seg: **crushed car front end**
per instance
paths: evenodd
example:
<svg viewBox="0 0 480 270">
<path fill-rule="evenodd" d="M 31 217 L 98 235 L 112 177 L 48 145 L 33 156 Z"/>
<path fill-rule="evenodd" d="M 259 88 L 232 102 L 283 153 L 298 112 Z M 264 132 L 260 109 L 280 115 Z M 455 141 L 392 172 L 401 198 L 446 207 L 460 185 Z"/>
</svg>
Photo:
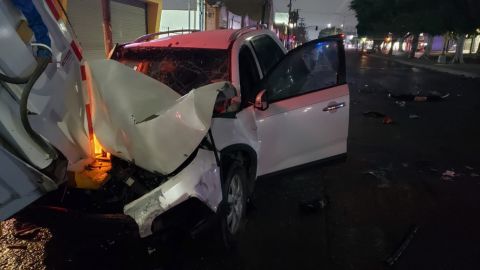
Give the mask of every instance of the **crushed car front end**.
<svg viewBox="0 0 480 270">
<path fill-rule="evenodd" d="M 109 178 L 102 189 L 107 191 L 122 201 L 124 213 L 134 219 L 138 225 L 141 238 L 148 236 L 154 231 L 162 230 L 158 217 L 178 206 L 183 205 L 192 199 L 205 205 L 214 213 L 222 200 L 221 177 L 218 155 L 214 146 L 213 138 L 209 132 L 215 106 L 226 97 L 236 95 L 233 88 L 228 82 L 219 82 L 202 85 L 182 95 L 161 82 L 115 60 L 102 60 L 89 63 L 93 109 L 93 126 L 96 138 L 104 151 L 112 155 L 112 167 Z M 157 218 L 155 230 L 153 224 Z"/>
</svg>

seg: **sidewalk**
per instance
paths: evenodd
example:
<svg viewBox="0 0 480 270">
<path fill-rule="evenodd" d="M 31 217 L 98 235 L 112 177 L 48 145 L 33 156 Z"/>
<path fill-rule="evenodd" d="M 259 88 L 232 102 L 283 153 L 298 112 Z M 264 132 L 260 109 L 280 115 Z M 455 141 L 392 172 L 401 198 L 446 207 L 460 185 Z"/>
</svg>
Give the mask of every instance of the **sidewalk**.
<svg viewBox="0 0 480 270">
<path fill-rule="evenodd" d="M 410 59 L 405 56 L 391 56 L 379 54 L 368 54 L 369 57 L 372 57 L 386 60 L 393 61 L 403 64 L 415 67 L 422 68 L 454 75 L 463 76 L 470 78 L 480 78 L 480 64 L 439 64 L 431 60 L 420 58 Z"/>
</svg>

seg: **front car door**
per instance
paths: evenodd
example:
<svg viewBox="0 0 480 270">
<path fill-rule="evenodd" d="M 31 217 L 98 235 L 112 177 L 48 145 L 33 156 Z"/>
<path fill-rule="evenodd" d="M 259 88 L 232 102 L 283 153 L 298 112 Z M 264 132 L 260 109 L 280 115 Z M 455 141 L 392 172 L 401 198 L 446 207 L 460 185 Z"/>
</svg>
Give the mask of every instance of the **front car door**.
<svg viewBox="0 0 480 270">
<path fill-rule="evenodd" d="M 265 90 L 268 108 L 262 110 L 256 109 L 255 113 L 258 137 L 260 143 L 259 160 L 259 176 L 299 165 L 339 155 L 346 153 L 349 116 L 349 90 L 346 81 L 345 54 L 342 39 L 334 37 L 328 37 L 309 42 L 291 51 L 265 75 L 259 90 Z"/>
</svg>

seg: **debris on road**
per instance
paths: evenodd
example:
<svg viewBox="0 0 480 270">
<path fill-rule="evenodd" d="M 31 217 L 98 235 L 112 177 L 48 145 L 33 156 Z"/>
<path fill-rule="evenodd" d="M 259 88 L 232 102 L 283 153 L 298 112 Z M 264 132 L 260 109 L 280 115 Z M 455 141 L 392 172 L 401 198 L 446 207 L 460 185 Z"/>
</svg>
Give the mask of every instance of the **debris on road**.
<svg viewBox="0 0 480 270">
<path fill-rule="evenodd" d="M 476 177 L 480 177 L 480 175 L 476 173 L 471 173 L 470 176 L 474 178 Z"/>
<path fill-rule="evenodd" d="M 395 101 L 395 105 L 396 104 L 401 107 L 405 107 L 406 106 L 406 102 L 404 101 Z"/>
<path fill-rule="evenodd" d="M 363 113 L 363 114 L 365 117 L 374 118 L 380 118 L 384 119 L 382 120 L 383 124 L 391 124 L 393 123 L 393 119 L 390 117 L 382 113 L 374 111 L 368 111 Z"/>
<path fill-rule="evenodd" d="M 390 266 L 393 266 L 398 260 L 403 253 L 410 244 L 417 232 L 418 232 L 419 226 L 414 226 L 410 231 L 406 238 L 405 238 L 400 246 L 391 256 L 386 259 L 386 263 Z"/>
<path fill-rule="evenodd" d="M 446 170 L 442 175 L 442 176 L 455 177 L 456 175 L 455 171 L 451 170 Z"/>
<path fill-rule="evenodd" d="M 39 227 L 28 222 L 24 222 L 18 219 L 16 219 L 14 223 L 13 229 L 13 236 L 17 238 L 24 239 L 32 239 L 37 235 L 40 230 L 40 228 Z"/>
<path fill-rule="evenodd" d="M 14 244 L 12 245 L 7 245 L 7 248 L 10 249 L 21 249 L 25 250 L 27 249 L 27 245 L 21 244 Z"/>
<path fill-rule="evenodd" d="M 26 239 L 20 239 L 15 235 L 21 228 L 26 229 L 26 226 L 20 227 L 20 224 L 16 224 L 18 218 L 13 218 L 5 221 L 1 222 L 3 233 L 0 239 L 0 269 L 46 269 L 45 260 L 47 256 L 48 244 L 52 239 L 53 236 L 50 230 L 46 228 L 35 226 L 39 228 L 35 233 L 34 237 Z M 23 218 L 22 224 L 27 224 Z"/>
<path fill-rule="evenodd" d="M 391 117 L 387 116 L 386 115 L 383 119 L 383 124 L 391 124 L 393 123 L 393 119 Z"/>
<path fill-rule="evenodd" d="M 327 200 L 324 198 L 314 198 L 316 199 L 308 200 L 304 200 L 299 203 L 299 208 L 301 212 L 306 213 L 315 213 L 319 211 L 320 209 L 324 209 L 327 205 Z"/>
<path fill-rule="evenodd" d="M 378 169 L 380 170 L 371 170 L 364 172 L 364 174 L 373 176 L 374 177 L 381 182 L 376 186 L 379 188 L 388 188 L 391 186 L 390 181 L 387 176 L 387 171 L 382 169 Z"/>
<path fill-rule="evenodd" d="M 418 119 L 421 117 L 415 114 L 410 114 L 409 117 L 411 119 Z"/>
<path fill-rule="evenodd" d="M 443 94 L 436 92 L 432 92 L 428 95 L 423 95 L 407 94 L 403 94 L 397 95 L 390 93 L 389 92 L 388 97 L 393 98 L 400 101 L 411 101 L 420 102 L 441 101 L 445 99 L 450 95 L 449 93 L 445 94 Z"/>
<path fill-rule="evenodd" d="M 469 170 L 474 170 L 474 168 L 470 166 L 467 166 L 466 164 L 465 168 Z"/>
<path fill-rule="evenodd" d="M 375 118 L 382 118 L 386 117 L 386 115 L 382 113 L 374 111 L 367 111 L 362 114 L 366 117 Z"/>
<path fill-rule="evenodd" d="M 150 247 L 151 246 L 147 247 L 147 251 L 149 255 L 150 255 L 155 252 L 156 252 L 156 248 Z"/>
<path fill-rule="evenodd" d="M 453 181 L 453 178 L 457 176 L 459 176 L 455 171 L 451 170 L 446 170 L 446 171 L 442 173 L 441 179 L 447 181 Z"/>
</svg>

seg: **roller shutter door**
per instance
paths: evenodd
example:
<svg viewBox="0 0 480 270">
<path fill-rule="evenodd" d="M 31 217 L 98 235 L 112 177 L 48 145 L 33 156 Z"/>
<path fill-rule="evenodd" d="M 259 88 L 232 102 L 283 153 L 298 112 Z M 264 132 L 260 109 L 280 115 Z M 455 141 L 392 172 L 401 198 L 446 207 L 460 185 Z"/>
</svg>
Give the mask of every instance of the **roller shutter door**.
<svg viewBox="0 0 480 270">
<path fill-rule="evenodd" d="M 103 20 L 100 0 L 69 0 L 67 7 L 68 15 L 78 39 L 82 47 L 85 59 L 98 59 L 105 58 L 103 35 L 103 30 L 102 26 Z M 128 0 L 110 1 L 112 34 L 113 43 L 122 43 L 130 41 L 146 33 L 146 4 L 142 1 Z"/>
<path fill-rule="evenodd" d="M 140 1 L 111 1 L 111 15 L 112 31 L 113 43 L 123 43 L 131 41 L 141 36 L 146 34 L 146 6 L 144 2 Z"/>
</svg>

